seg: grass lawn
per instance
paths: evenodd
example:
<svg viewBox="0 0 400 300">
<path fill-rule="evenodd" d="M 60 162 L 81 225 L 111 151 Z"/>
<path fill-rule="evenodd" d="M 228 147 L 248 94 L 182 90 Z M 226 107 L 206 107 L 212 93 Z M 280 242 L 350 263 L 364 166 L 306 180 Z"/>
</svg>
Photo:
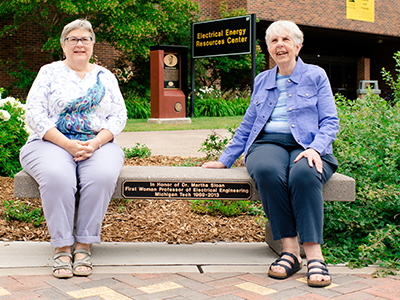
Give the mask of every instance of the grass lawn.
<svg viewBox="0 0 400 300">
<path fill-rule="evenodd" d="M 148 124 L 146 119 L 128 119 L 124 132 L 141 131 L 157 131 L 180 130 L 210 129 L 225 129 L 229 126 L 235 129 L 239 126 L 244 116 L 232 116 L 230 117 L 200 117 L 192 118 L 190 124 Z"/>
</svg>

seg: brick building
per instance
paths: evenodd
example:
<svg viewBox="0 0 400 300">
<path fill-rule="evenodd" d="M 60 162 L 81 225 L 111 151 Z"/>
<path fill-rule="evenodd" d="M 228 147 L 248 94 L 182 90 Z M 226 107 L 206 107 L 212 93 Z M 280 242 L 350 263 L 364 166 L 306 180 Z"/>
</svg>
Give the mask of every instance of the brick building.
<svg viewBox="0 0 400 300">
<path fill-rule="evenodd" d="M 383 66 L 393 74 L 396 72 L 393 54 L 400 50 L 400 0 L 356 0 L 361 1 L 374 2 L 374 22 L 360 21 L 346 18 L 346 0 L 322 0 L 318 1 L 304 0 L 285 0 L 281 1 L 265 0 L 227 0 L 229 10 L 241 7 L 246 8 L 248 13 L 255 13 L 259 21 L 256 30 L 257 39 L 260 40 L 263 51 L 267 54 L 264 35 L 266 29 L 274 20 L 285 19 L 292 20 L 298 24 L 305 36 L 304 44 L 299 56 L 306 62 L 319 65 L 325 69 L 330 79 L 334 92 L 340 91 L 344 93 L 350 98 L 355 98 L 360 80 L 378 80 L 383 97 L 388 90 L 380 72 Z M 33 71 L 37 71 L 44 63 L 51 61 L 50 54 L 42 52 L 40 48 L 43 43 L 43 38 L 32 24 L 18 32 L 18 34 L 0 39 L 0 60 L 5 61 L 9 58 L 16 58 L 17 51 L 16 46 L 20 46 L 23 50 L 24 58 L 27 62 L 27 67 Z M 118 53 L 108 45 L 96 43 L 94 51 L 104 65 L 112 68 Z M 202 12 L 202 18 L 219 19 L 220 0 L 192 0 L 199 4 Z M 7 86 L 12 82 L 4 68 L 0 68 L 0 86 Z M 268 68 L 273 67 L 273 61 L 268 59 Z"/>
<path fill-rule="evenodd" d="M 388 90 L 383 80 L 380 72 L 383 66 L 393 74 L 395 73 L 395 62 L 392 55 L 400 49 L 400 0 L 356 0 L 369 2 L 374 4 L 374 22 L 362 21 L 346 18 L 347 0 L 322 0 L 318 1 L 304 0 L 285 0 L 281 1 L 265 0 L 226 0 L 229 10 L 244 7 L 249 14 L 255 13 L 259 21 L 256 30 L 256 35 L 261 44 L 263 51 L 267 54 L 265 42 L 265 31 L 272 22 L 281 19 L 294 21 L 303 32 L 305 37 L 303 47 L 299 56 L 306 62 L 316 64 L 324 68 L 329 76 L 333 91 L 343 91 L 349 98 L 355 98 L 360 80 L 377 80 L 383 97 Z M 201 8 L 203 18 L 215 19 L 219 18 L 219 12 L 220 0 L 196 0 Z M 268 63 L 269 68 L 273 66 L 271 59 Z"/>
</svg>

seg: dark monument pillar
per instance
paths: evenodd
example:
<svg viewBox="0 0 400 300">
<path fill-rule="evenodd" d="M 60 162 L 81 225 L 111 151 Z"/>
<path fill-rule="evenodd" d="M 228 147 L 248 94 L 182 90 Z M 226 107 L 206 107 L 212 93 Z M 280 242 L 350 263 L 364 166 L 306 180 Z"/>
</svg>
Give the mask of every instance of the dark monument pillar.
<svg viewBox="0 0 400 300">
<path fill-rule="evenodd" d="M 187 47 L 181 46 L 158 45 L 149 47 L 151 51 L 150 58 L 150 77 L 151 99 L 151 118 L 146 122 L 159 124 L 166 123 L 170 124 L 187 123 L 191 123 L 191 119 L 186 117 L 187 89 Z"/>
</svg>

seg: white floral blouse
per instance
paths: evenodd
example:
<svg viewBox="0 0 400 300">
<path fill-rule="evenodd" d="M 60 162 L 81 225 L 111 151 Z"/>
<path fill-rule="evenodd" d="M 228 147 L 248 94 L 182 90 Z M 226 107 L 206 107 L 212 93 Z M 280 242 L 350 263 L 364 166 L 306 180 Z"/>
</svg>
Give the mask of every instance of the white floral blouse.
<svg viewBox="0 0 400 300">
<path fill-rule="evenodd" d="M 76 72 L 67 67 L 61 60 L 42 66 L 29 92 L 26 107 L 26 119 L 28 125 L 32 130 L 27 143 L 42 138 L 49 129 L 56 127 L 70 139 L 87 140 L 93 138 L 101 129 L 108 129 L 115 137 L 125 128 L 127 113 L 124 100 L 120 91 L 116 77 L 106 68 L 96 65 L 93 71 L 87 73 L 82 80 Z"/>
</svg>

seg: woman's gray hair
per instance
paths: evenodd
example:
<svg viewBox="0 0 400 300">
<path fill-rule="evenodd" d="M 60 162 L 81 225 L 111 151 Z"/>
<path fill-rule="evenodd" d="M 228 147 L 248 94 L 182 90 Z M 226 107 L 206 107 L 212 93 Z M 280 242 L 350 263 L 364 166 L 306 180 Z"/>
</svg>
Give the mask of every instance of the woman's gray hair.
<svg viewBox="0 0 400 300">
<path fill-rule="evenodd" d="M 303 33 L 295 23 L 291 21 L 284 20 L 280 20 L 272 23 L 267 29 L 265 37 L 267 45 L 269 48 L 270 38 L 272 34 L 274 34 L 280 36 L 282 35 L 282 31 L 285 30 L 289 33 L 290 37 L 294 40 L 296 46 L 300 45 L 298 44 L 303 44 L 304 38 L 304 37 Z"/>
<path fill-rule="evenodd" d="M 78 19 L 74 21 L 73 21 L 65 26 L 62 32 L 60 40 L 61 44 L 64 45 L 65 43 L 65 39 L 70 32 L 76 29 L 83 29 L 89 31 L 94 43 L 95 41 L 95 34 L 92 27 L 91 23 L 85 19 Z"/>
</svg>

